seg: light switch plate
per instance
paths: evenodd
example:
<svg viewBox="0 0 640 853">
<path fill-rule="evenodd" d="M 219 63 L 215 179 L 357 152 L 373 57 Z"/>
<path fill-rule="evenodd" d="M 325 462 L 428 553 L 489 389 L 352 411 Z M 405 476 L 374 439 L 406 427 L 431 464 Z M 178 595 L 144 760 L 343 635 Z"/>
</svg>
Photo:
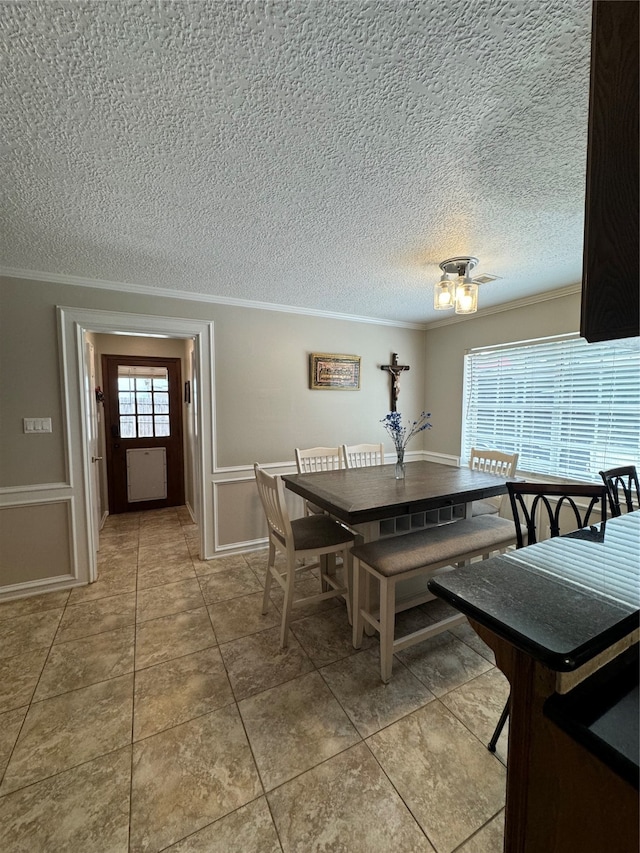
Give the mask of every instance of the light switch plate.
<svg viewBox="0 0 640 853">
<path fill-rule="evenodd" d="M 23 427 L 24 433 L 52 433 L 52 427 L 51 418 L 23 418 Z"/>
</svg>

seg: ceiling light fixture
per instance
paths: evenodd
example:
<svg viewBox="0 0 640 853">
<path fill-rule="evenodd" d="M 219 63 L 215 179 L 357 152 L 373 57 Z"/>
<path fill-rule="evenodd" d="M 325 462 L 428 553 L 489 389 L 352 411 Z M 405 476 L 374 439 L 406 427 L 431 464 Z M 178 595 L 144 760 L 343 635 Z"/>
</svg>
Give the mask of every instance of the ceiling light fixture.
<svg viewBox="0 0 640 853">
<path fill-rule="evenodd" d="M 438 310 L 454 308 L 457 314 L 469 314 L 477 312 L 478 282 L 471 277 L 471 273 L 478 263 L 478 258 L 465 256 L 448 259 L 438 265 L 443 273 L 441 278 L 435 286 L 434 297 L 434 308 Z"/>
</svg>

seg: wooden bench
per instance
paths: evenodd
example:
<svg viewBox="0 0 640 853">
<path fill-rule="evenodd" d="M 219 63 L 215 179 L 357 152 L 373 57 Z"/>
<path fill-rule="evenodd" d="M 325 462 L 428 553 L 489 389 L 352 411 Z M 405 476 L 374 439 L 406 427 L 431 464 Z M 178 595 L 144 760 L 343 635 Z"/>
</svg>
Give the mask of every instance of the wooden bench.
<svg viewBox="0 0 640 853">
<path fill-rule="evenodd" d="M 429 577 L 441 570 L 451 570 L 454 564 L 464 563 L 477 556 L 487 557 L 492 552 L 505 550 L 516 543 L 516 531 L 514 522 L 494 515 L 483 515 L 357 546 L 352 549 L 353 565 L 353 644 L 356 649 L 361 647 L 365 625 L 372 627 L 380 633 L 381 678 L 385 684 L 390 680 L 394 653 L 464 622 L 465 616 L 457 614 L 394 640 L 395 613 L 436 598 L 426 589 L 402 600 L 396 600 L 396 588 L 399 583 L 418 576 Z M 370 576 L 378 579 L 380 594 L 379 616 L 371 609 Z"/>
</svg>

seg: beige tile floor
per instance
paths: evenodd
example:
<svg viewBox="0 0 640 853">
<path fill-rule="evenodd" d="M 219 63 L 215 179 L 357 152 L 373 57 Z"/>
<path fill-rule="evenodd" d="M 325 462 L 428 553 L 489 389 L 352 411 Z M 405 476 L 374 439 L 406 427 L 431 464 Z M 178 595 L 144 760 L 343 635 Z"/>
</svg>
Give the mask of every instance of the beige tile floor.
<svg viewBox="0 0 640 853">
<path fill-rule="evenodd" d="M 391 853 L 497 853 L 502 850 L 506 745 L 506 731 L 494 757 L 485 747 L 507 695 L 507 683 L 494 665 L 492 653 L 465 624 L 397 655 L 392 680 L 386 687 L 379 680 L 377 639 L 369 638 L 360 652 L 352 649 L 345 607 L 335 599 L 297 612 L 288 649 L 278 648 L 280 594 L 275 591 L 268 615 L 260 614 L 266 551 L 202 562 L 197 558 L 196 531 L 185 508 L 109 517 L 101 535 L 99 580 L 91 586 L 0 604 L 0 850 L 10 853 L 137 853 L 167 850 L 177 853 Z M 432 621 L 446 605 L 437 601 L 401 615 L 404 631 Z"/>
</svg>

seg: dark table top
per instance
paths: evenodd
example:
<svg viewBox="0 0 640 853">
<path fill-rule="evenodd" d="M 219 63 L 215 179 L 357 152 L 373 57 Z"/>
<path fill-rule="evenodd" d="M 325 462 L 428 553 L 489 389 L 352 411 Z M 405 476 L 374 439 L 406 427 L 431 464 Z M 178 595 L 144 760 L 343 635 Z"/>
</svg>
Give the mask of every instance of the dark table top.
<svg viewBox="0 0 640 853">
<path fill-rule="evenodd" d="M 640 510 L 569 535 L 547 540 L 507 554 L 461 568 L 428 581 L 429 588 L 463 613 L 554 670 L 573 671 L 630 634 L 639 624 L 640 602 Z"/>
<path fill-rule="evenodd" d="M 285 474 L 282 478 L 287 488 L 326 510 L 347 523 L 352 525 L 469 502 L 505 493 L 508 479 L 478 471 L 430 462 L 419 461 L 406 463 L 406 475 L 404 480 L 395 480 L 395 464 L 306 474 Z"/>
</svg>

